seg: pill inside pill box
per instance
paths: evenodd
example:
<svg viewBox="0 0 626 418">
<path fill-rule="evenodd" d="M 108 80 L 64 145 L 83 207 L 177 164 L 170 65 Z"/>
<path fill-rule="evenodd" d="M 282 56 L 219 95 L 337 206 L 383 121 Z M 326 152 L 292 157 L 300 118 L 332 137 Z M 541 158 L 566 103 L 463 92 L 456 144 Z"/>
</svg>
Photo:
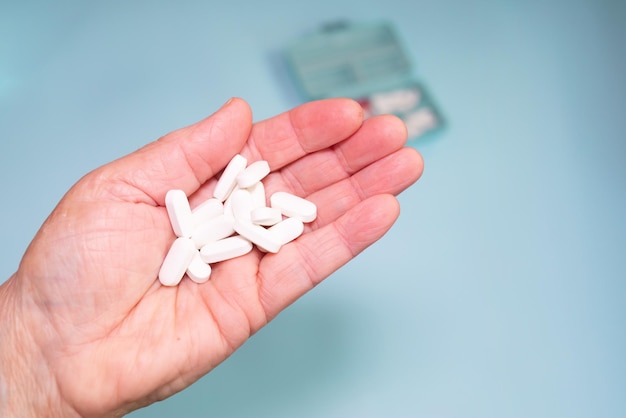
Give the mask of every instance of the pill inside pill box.
<svg viewBox="0 0 626 418">
<path fill-rule="evenodd" d="M 332 97 L 351 97 L 361 104 L 365 117 L 383 114 L 394 114 L 405 122 L 410 121 L 408 132 L 410 140 L 437 138 L 446 125 L 439 107 L 423 82 L 416 78 L 413 61 L 405 44 L 400 38 L 398 29 L 392 21 L 364 22 L 333 21 L 324 25 L 317 31 L 303 35 L 286 48 L 285 55 L 290 73 L 302 97 L 307 101 Z M 427 111 L 431 117 L 427 119 L 422 111 Z"/>
</svg>

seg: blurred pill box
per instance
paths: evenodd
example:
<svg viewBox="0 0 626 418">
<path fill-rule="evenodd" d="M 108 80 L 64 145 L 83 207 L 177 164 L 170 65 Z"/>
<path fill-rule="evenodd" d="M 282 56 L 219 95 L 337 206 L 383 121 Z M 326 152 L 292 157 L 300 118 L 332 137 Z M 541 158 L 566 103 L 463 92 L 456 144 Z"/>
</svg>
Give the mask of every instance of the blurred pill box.
<svg viewBox="0 0 626 418">
<path fill-rule="evenodd" d="M 437 135 L 444 126 L 442 115 L 424 85 L 418 81 L 414 75 L 412 65 L 396 33 L 395 27 L 389 22 L 369 24 L 359 24 L 336 22 L 323 27 L 317 32 L 299 39 L 287 48 L 286 52 L 288 65 L 299 90 L 304 99 L 311 100 L 333 97 L 349 97 L 358 101 L 363 107 L 366 117 L 381 114 L 394 114 L 404 120 L 409 133 L 409 141 Z"/>
</svg>

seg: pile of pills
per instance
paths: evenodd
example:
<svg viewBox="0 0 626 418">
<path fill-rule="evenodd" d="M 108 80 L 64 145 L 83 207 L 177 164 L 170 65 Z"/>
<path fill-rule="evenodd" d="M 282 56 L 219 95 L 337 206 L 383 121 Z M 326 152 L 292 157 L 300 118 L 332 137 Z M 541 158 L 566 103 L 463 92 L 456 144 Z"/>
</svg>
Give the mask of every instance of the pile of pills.
<svg viewBox="0 0 626 418">
<path fill-rule="evenodd" d="M 267 206 L 264 186 L 261 180 L 270 173 L 269 163 L 263 160 L 254 162 L 249 165 L 246 158 L 237 154 L 228 164 L 219 179 L 213 192 L 213 196 L 191 211 L 187 195 L 181 190 L 174 189 L 167 192 L 165 202 L 172 229 L 177 237 L 171 246 L 163 262 L 158 275 L 161 284 L 168 286 L 177 286 L 186 273 L 194 282 L 201 283 L 206 282 L 211 274 L 211 264 L 241 256 L 251 251 L 255 245 L 262 251 L 276 253 L 284 245 L 300 236 L 304 229 L 304 223 L 313 221 L 317 215 L 317 209 L 314 203 L 287 192 L 275 192 L 270 198 L 270 205 Z"/>
</svg>

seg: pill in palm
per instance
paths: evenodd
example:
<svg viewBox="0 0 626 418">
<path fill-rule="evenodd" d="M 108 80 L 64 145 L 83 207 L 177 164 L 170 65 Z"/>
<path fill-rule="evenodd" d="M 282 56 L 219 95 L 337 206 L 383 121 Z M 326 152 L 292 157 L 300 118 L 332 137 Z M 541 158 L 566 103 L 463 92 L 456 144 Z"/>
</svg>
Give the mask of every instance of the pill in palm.
<svg viewBox="0 0 626 418">
<path fill-rule="evenodd" d="M 231 208 L 233 217 L 236 219 L 244 221 L 250 221 L 250 214 L 253 207 L 252 195 L 248 190 L 244 189 L 237 189 L 233 191 L 233 192 L 229 199 L 230 199 Z"/>
<path fill-rule="evenodd" d="M 222 214 L 206 222 L 195 230 L 191 237 L 196 247 L 199 248 L 210 242 L 219 240 L 227 237 L 231 235 L 235 232 L 233 228 L 235 219 L 230 216 Z"/>
<path fill-rule="evenodd" d="M 282 215 L 279 209 L 263 206 L 262 207 L 258 207 L 252 210 L 250 213 L 249 219 L 255 224 L 265 226 L 270 226 L 274 225 L 282 220 Z"/>
<path fill-rule="evenodd" d="M 234 216 L 232 208 L 232 192 L 223 203 L 223 213 L 231 217 L 235 217 Z M 237 188 L 234 189 L 237 190 Z"/>
<path fill-rule="evenodd" d="M 167 211 L 172 228 L 177 237 L 190 237 L 194 227 L 194 222 L 191 209 L 186 195 L 182 190 L 175 189 L 167 191 L 165 201 Z"/>
<path fill-rule="evenodd" d="M 222 214 L 224 210 L 222 202 L 214 198 L 212 198 L 207 200 L 192 210 L 193 217 L 194 223 L 194 227 L 196 228 L 216 217 Z"/>
<path fill-rule="evenodd" d="M 219 179 L 216 185 L 213 193 L 213 197 L 221 201 L 225 201 L 234 188 L 237 182 L 236 180 L 238 175 L 246 168 L 247 160 L 246 158 L 238 154 L 236 154 L 227 165 Z"/>
<path fill-rule="evenodd" d="M 252 199 L 252 204 L 253 208 L 263 207 L 266 206 L 266 199 L 265 188 L 263 182 L 259 181 L 252 186 L 248 188 L 250 192 Z"/>
<path fill-rule="evenodd" d="M 161 283 L 166 286 L 174 286 L 178 284 L 184 275 L 192 260 L 197 251 L 195 246 L 191 239 L 184 237 L 179 237 L 173 242 L 161 266 L 158 276 Z"/>
<path fill-rule="evenodd" d="M 304 228 L 304 224 L 300 219 L 293 217 L 287 218 L 276 224 L 267 229 L 274 236 L 275 236 L 280 243 L 284 245 L 292 241 L 298 237 L 303 233 Z"/>
<path fill-rule="evenodd" d="M 186 271 L 187 275 L 196 283 L 202 283 L 206 282 L 209 278 L 212 270 L 210 265 L 202 260 L 202 258 L 199 252 L 195 250 L 192 260 L 189 265 Z"/>
<path fill-rule="evenodd" d="M 288 217 L 295 217 L 304 222 L 311 222 L 317 217 L 317 207 L 313 202 L 287 192 L 275 192 L 270 198 L 271 207 L 275 208 L 280 210 L 282 214 Z"/>
<path fill-rule="evenodd" d="M 202 260 L 206 263 L 215 263 L 244 255 L 251 251 L 253 247 L 251 242 L 240 236 L 237 235 L 208 243 L 200 249 L 200 253 Z"/>
<path fill-rule="evenodd" d="M 247 159 L 237 153 L 227 165 L 214 190 L 213 196 L 191 211 L 187 197 L 182 190 L 170 190 L 166 195 L 166 206 L 172 228 L 177 236 L 164 260 L 159 273 L 159 279 L 164 286 L 176 286 L 186 273 L 195 283 L 205 283 L 211 275 L 211 264 L 216 263 L 247 254 L 256 245 L 260 251 L 275 253 L 279 251 L 281 246 L 290 242 L 302 234 L 304 229 L 303 222 L 312 222 L 317 215 L 317 208 L 314 203 L 287 192 L 278 192 L 271 195 L 269 208 L 266 202 L 265 187 L 261 181 L 270 171 L 267 161 L 257 161 L 246 167 Z"/>
<path fill-rule="evenodd" d="M 268 162 L 263 160 L 259 160 L 252 163 L 242 171 L 238 174 L 236 179 L 237 183 L 240 188 L 247 188 L 252 186 L 256 183 L 262 180 L 266 175 L 270 173 L 270 168 Z"/>
<path fill-rule="evenodd" d="M 275 253 L 279 251 L 281 245 L 280 241 L 276 238 L 264 227 L 248 222 L 236 220 L 234 227 L 235 231 L 240 235 L 256 245 L 269 252 Z"/>
</svg>

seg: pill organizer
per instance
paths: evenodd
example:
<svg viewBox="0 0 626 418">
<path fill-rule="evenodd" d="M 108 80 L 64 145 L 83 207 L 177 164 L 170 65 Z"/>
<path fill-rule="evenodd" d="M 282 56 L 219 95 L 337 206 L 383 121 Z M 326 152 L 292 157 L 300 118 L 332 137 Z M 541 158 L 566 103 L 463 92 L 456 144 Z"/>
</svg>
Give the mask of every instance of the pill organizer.
<svg viewBox="0 0 626 418">
<path fill-rule="evenodd" d="M 287 63 L 300 93 L 305 100 L 313 100 L 334 97 L 349 97 L 355 99 L 362 105 L 366 117 L 387 113 L 394 114 L 403 119 L 407 126 L 410 141 L 437 136 L 444 126 L 442 115 L 424 84 L 416 79 L 411 61 L 407 55 L 392 23 L 384 22 L 369 24 L 358 24 L 342 22 L 336 22 L 323 26 L 320 30 L 299 39 L 287 47 L 286 52 Z"/>
</svg>

